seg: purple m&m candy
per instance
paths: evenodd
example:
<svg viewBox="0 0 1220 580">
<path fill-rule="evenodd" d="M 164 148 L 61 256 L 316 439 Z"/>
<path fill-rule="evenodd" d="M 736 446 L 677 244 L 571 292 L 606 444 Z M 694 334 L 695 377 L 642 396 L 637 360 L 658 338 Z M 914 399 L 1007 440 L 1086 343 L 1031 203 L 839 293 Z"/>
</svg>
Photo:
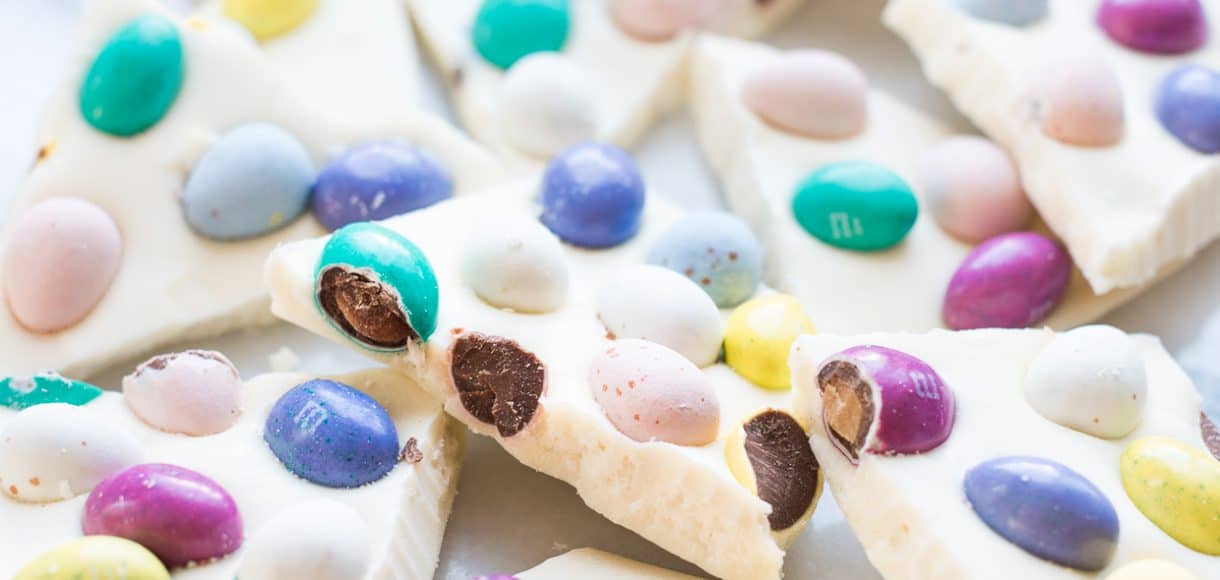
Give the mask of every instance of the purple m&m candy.
<svg viewBox="0 0 1220 580">
<path fill-rule="evenodd" d="M 1097 15 L 1098 24 L 1114 41 L 1131 49 L 1152 54 L 1177 54 L 1192 51 L 1203 45 L 1207 38 L 1207 24 L 1203 9 L 1199 0 L 1104 0 L 1099 7 Z"/>
<path fill-rule="evenodd" d="M 1156 113 L 1163 126 L 1186 145 L 1201 153 L 1212 154 L 1220 152 L 1220 72 L 1198 64 L 1183 64 L 1174 70 L 1162 81 L 1156 101 Z"/>
<path fill-rule="evenodd" d="M 950 280 L 944 301 L 942 314 L 946 326 L 955 330 L 986 328 L 1023 328 L 1043 321 L 1062 301 L 1070 279 L 1072 263 L 1067 253 L 1061 246 L 1044 236 L 1030 231 L 999 235 L 981 244 L 968 254 Z"/>
<path fill-rule="evenodd" d="M 381 220 L 429 206 L 452 196 L 453 182 L 451 175 L 433 156 L 409 144 L 399 141 L 383 141 L 364 144 L 352 148 L 330 164 L 319 174 L 314 189 L 313 210 L 318 220 L 332 232 L 353 222 Z"/>
<path fill-rule="evenodd" d="M 605 248 L 619 245 L 634 236 L 639 229 L 645 201 L 644 183 L 635 162 L 627 153 L 611 145 L 596 143 L 585 143 L 570 147 L 554 157 L 546 169 L 543 179 L 541 197 L 543 208 L 541 222 L 566 243 L 588 248 Z"/>
</svg>

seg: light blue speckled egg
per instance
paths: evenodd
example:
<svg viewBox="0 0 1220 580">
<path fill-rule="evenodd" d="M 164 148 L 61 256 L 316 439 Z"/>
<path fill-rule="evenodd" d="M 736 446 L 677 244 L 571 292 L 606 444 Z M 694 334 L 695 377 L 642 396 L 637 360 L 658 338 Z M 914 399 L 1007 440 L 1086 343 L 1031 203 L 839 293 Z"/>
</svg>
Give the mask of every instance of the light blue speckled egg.
<svg viewBox="0 0 1220 580">
<path fill-rule="evenodd" d="M 719 211 L 694 212 L 669 227 L 654 242 L 648 257 L 649 262 L 675 271 L 690 279 L 706 291 L 720 308 L 734 307 L 751 297 L 761 282 L 763 266 L 760 244 L 744 221 L 730 213 Z"/>
</svg>

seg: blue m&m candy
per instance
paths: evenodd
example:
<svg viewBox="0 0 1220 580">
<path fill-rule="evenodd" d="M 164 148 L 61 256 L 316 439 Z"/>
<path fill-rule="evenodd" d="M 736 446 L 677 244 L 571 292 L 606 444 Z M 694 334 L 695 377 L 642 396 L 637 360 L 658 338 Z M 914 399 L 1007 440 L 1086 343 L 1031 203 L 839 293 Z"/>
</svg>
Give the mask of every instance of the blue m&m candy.
<svg viewBox="0 0 1220 580">
<path fill-rule="evenodd" d="M 619 245 L 634 236 L 639 229 L 645 201 L 645 191 L 642 177 L 633 159 L 618 147 L 600 143 L 585 143 L 570 147 L 554 157 L 548 166 L 543 177 L 541 197 L 543 209 L 540 221 L 563 241 L 573 245 L 589 248 L 605 248 Z"/>
<path fill-rule="evenodd" d="M 1201 153 L 1212 154 L 1220 152 L 1220 72 L 1198 64 L 1184 64 L 1172 71 L 1161 84 L 1156 103 L 1156 113 L 1163 126 L 1184 144 Z"/>
<path fill-rule="evenodd" d="M 737 306 L 752 296 L 760 283 L 763 271 L 761 246 L 747 224 L 738 217 L 723 211 L 695 212 L 669 227 L 654 242 L 647 261 L 682 274 L 702 288 L 720 308 L 728 308 Z"/>
<path fill-rule="evenodd" d="M 349 150 L 321 171 L 314 187 L 313 210 L 320 223 L 332 231 L 354 222 L 380 220 L 426 207 L 453 196 L 453 180 L 448 171 L 431 155 L 407 143 L 399 141 L 383 141 L 359 145 Z"/>
</svg>

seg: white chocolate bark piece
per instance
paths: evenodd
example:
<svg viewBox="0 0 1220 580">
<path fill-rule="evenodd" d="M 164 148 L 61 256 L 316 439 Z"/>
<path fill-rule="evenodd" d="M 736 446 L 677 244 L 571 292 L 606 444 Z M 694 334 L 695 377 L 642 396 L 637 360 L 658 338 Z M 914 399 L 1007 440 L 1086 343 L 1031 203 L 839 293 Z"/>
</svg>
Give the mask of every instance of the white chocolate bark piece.
<svg viewBox="0 0 1220 580">
<path fill-rule="evenodd" d="M 197 29 L 179 22 L 175 23 L 183 44 L 185 75 L 180 92 L 163 119 L 135 137 L 117 138 L 96 130 L 81 117 L 78 104 L 79 72 L 48 102 L 41 134 L 43 148 L 39 159 L 13 199 L 0 235 L 0 248 L 7 246 L 15 226 L 27 209 L 51 197 L 74 197 L 94 203 L 112 217 L 122 236 L 122 261 L 111 286 L 89 315 L 74 326 L 52 334 L 35 334 L 22 327 L 7 307 L 0 315 L 0 349 L 7 353 L 5 372 L 22 374 L 55 369 L 81 377 L 110 363 L 151 351 L 171 340 L 189 340 L 274 321 L 267 311 L 267 297 L 260 278 L 262 259 L 280 242 L 318 235 L 324 231 L 308 210 L 294 222 L 257 238 L 219 242 L 199 236 L 188 223 L 178 196 L 194 166 L 217 140 L 236 126 L 256 122 L 272 123 L 293 134 L 304 146 L 317 170 L 353 144 L 380 139 L 402 139 L 437 157 L 453 177 L 457 195 L 500 179 L 500 162 L 435 117 L 417 113 L 386 116 L 361 122 L 330 114 L 281 76 L 249 38 L 228 25 Z M 89 3 L 83 21 L 85 66 L 113 31 L 140 14 L 164 13 L 157 3 L 135 0 Z"/>
<path fill-rule="evenodd" d="M 1163 128 L 1155 113 L 1155 98 L 1163 78 L 1180 63 L 1194 62 L 1216 70 L 1220 63 L 1214 32 L 1220 1 L 1202 0 L 1213 30 L 1211 43 L 1181 56 L 1152 55 L 1125 48 L 1109 38 L 1095 22 L 1099 3 L 1052 0 L 1046 16 L 1033 24 L 1014 27 L 971 17 L 947 0 L 899 0 L 889 3 L 884 18 L 887 25 L 910 44 L 930 81 L 944 90 L 964 114 L 1011 153 L 1020 167 L 1026 192 L 1046 223 L 1063 241 L 1095 292 L 1142 285 L 1180 264 L 1220 234 L 1220 223 L 1214 210 L 1220 191 L 1220 158 L 1190 149 Z M 1042 132 L 1028 90 L 1030 74 L 1046 51 L 1064 41 L 1088 48 L 1106 62 L 1117 75 L 1124 105 L 1125 133 L 1116 145 L 1105 147 L 1077 147 L 1056 141 Z"/>
<path fill-rule="evenodd" d="M 264 424 L 273 405 L 287 390 L 318 377 L 297 373 L 271 373 L 247 380 L 242 389 L 243 409 L 238 421 L 224 432 L 195 438 L 161 431 L 144 423 L 130 410 L 121 394 L 106 392 L 81 408 L 103 420 L 105 425 L 132 435 L 143 453 L 143 462 L 167 463 L 194 470 L 214 480 L 236 500 L 246 535 L 241 549 L 218 560 L 172 571 L 173 577 L 187 579 L 234 579 L 262 526 L 292 507 L 324 499 L 348 506 L 361 517 L 369 539 L 364 578 L 430 579 L 435 571 L 444 530 L 455 494 L 464 446 L 465 430 L 442 411 L 441 404 L 400 373 L 385 369 L 374 369 L 331 378 L 368 394 L 385 409 L 397 429 L 400 446 L 413 439 L 421 460 L 401 462 L 379 480 L 358 488 L 331 488 L 308 482 L 285 468 L 263 439 Z M 82 535 L 82 514 L 88 492 L 54 503 L 25 503 L 6 495 L 0 497 L 0 516 L 7 525 L 1 534 L 6 548 L 0 555 L 0 575 L 11 577 L 37 555 Z M 0 406 L 0 432 L 19 412 Z M 310 524 L 325 527 L 328 522 L 317 521 Z"/>
<path fill-rule="evenodd" d="M 941 230 L 928 207 L 915 172 L 922 155 L 948 135 L 948 129 L 882 92 L 870 91 L 868 98 L 868 118 L 861 133 L 839 140 L 819 140 L 790 133 L 765 123 L 742 102 L 742 91 L 749 74 L 781 53 L 768 46 L 710 36 L 699 39 L 692 71 L 692 102 L 698 138 L 712 168 L 720 178 L 729 206 L 750 223 L 766 247 L 768 281 L 779 290 L 795 295 L 805 304 L 818 331 L 846 334 L 879 331 L 922 331 L 942 327 L 942 305 L 951 277 L 972 248 Z M 868 253 L 842 250 L 814 238 L 801 227 L 794 215 L 792 203 L 798 184 L 813 171 L 831 162 L 870 161 L 895 172 L 911 187 L 920 205 L 918 218 L 903 242 L 889 250 Z M 1051 326 L 1067 328 L 1095 319 L 1134 295 L 1131 290 L 1096 297 L 1078 273 L 1074 273 L 1063 301 L 1046 322 Z"/>
<path fill-rule="evenodd" d="M 1133 442 L 1149 436 L 1166 436 L 1206 453 L 1200 426 L 1200 399 L 1188 377 L 1153 336 L 1132 335 L 1149 380 L 1143 420 L 1132 433 L 1117 439 L 1101 439 L 1048 421 L 1027 402 L 1023 387 L 1030 365 L 1057 334 L 1047 329 L 1020 330 L 935 331 L 925 334 L 883 333 L 854 336 L 807 335 L 798 339 L 791 357 L 797 412 L 810 424 L 813 444 L 835 497 L 874 566 L 887 578 L 986 578 L 1003 569 L 1005 576 L 1035 578 L 1102 578 L 1131 561 L 1149 558 L 1168 560 L 1192 570 L 1201 578 L 1213 575 L 1220 565 L 1220 558 L 1192 550 L 1174 540 L 1140 512 L 1126 494 L 1120 471 L 1120 457 Z M 1094 573 L 1075 570 L 1035 557 L 991 529 L 972 509 L 964 491 L 964 475 L 984 461 L 1010 456 L 1029 456 L 1053 460 L 1081 474 L 1106 496 L 1118 515 L 1118 546 L 1105 568 Z M 857 466 L 837 447 L 823 419 L 823 398 L 816 378 L 823 362 L 836 353 L 864 344 L 892 348 L 924 361 L 941 377 L 956 399 L 956 420 L 948 439 L 922 454 L 886 455 L 861 451 Z"/>
<path fill-rule="evenodd" d="M 591 580 L 689 580 L 694 577 L 625 558 L 621 556 L 590 548 L 581 548 L 553 557 L 530 569 L 514 575 L 521 580 L 562 580 L 576 578 Z"/>
</svg>

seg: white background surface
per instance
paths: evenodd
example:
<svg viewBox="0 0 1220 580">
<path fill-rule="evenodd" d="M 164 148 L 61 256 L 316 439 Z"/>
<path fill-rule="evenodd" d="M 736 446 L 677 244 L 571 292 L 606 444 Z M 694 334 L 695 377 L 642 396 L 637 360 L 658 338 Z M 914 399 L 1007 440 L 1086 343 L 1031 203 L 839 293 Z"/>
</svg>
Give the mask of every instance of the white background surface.
<svg viewBox="0 0 1220 580">
<path fill-rule="evenodd" d="M 467 578 L 476 574 L 521 571 L 570 548 L 591 546 L 690 573 L 699 571 L 587 509 L 570 487 L 519 465 L 487 438 L 472 437 L 455 508 L 446 536 L 438 578 Z M 75 54 L 74 28 L 80 0 L 0 0 L 0 202 L 8 199 L 32 161 L 40 103 L 64 76 Z M 810 0 L 809 4 L 770 40 L 784 47 L 813 46 L 840 50 L 860 63 L 874 84 L 967 131 L 969 126 L 938 92 L 923 81 L 908 50 L 878 24 L 883 0 Z M 1220 318 L 1217 295 L 1220 290 L 1220 245 L 1212 247 L 1179 273 L 1104 320 L 1129 331 L 1158 334 L 1205 391 L 1214 391 L 1212 414 L 1220 415 Z M 636 151 L 649 185 L 689 208 L 721 206 L 721 196 L 694 143 L 688 118 L 683 114 L 659 126 Z M 788 578 L 876 578 L 828 492 L 808 529 L 789 553 L 786 569 Z M 284 325 L 271 329 L 182 346 L 213 348 L 229 354 L 246 377 L 269 370 L 267 356 L 286 344 L 300 356 L 302 370 L 333 373 L 366 365 L 362 358 Z M 424 108 L 450 116 L 433 74 L 426 72 Z M 130 361 L 96 378 L 100 387 L 117 388 L 120 378 L 139 361 Z"/>
</svg>

